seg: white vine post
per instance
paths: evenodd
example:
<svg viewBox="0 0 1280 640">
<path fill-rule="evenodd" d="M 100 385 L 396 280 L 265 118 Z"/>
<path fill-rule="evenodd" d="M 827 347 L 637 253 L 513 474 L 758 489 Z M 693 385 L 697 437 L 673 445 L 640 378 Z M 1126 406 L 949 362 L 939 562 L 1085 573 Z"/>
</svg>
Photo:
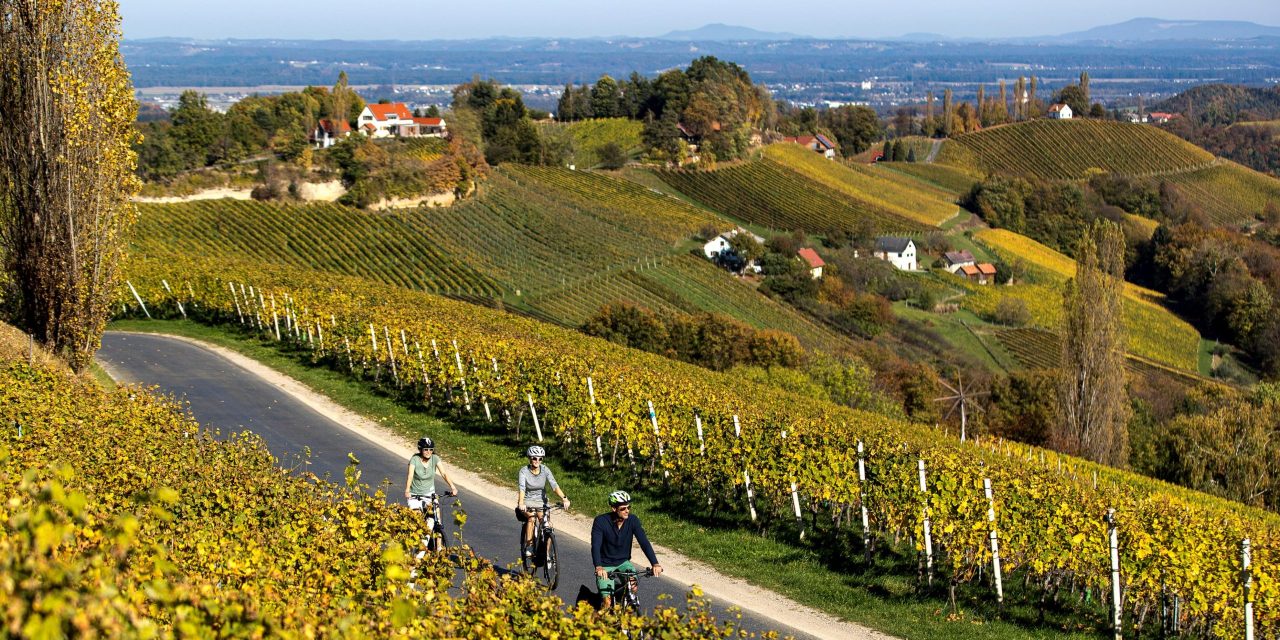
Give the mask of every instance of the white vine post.
<svg viewBox="0 0 1280 640">
<path fill-rule="evenodd" d="M 988 502 L 988 508 L 987 517 L 989 525 L 989 535 L 994 583 L 998 606 L 1003 607 L 1003 595 L 1002 574 L 1000 561 L 997 528 L 995 516 L 992 483 L 988 477 L 983 480 L 985 496 Z"/>
<path fill-rule="evenodd" d="M 349 338 L 344 335 L 344 342 L 346 353 L 348 357 L 349 371 L 352 372 L 354 371 L 353 355 L 351 350 Z"/>
<path fill-rule="evenodd" d="M 923 502 L 922 512 L 923 516 L 923 538 L 926 561 L 926 576 L 928 585 L 932 587 L 933 569 L 933 555 L 931 533 L 931 523 L 929 514 L 925 464 L 924 459 L 918 459 L 918 465 L 920 490 Z"/>
<path fill-rule="evenodd" d="M 175 296 L 175 302 L 183 318 L 186 319 L 186 315 L 184 307 L 181 301 L 173 291 L 166 279 L 162 279 L 162 284 L 167 292 Z"/>
<path fill-rule="evenodd" d="M 705 455 L 705 443 L 702 422 L 699 415 L 695 413 L 695 418 L 696 430 L 700 446 L 699 452 L 701 457 Z"/>
<path fill-rule="evenodd" d="M 270 300 L 273 326 L 274 328 L 275 338 L 277 342 L 281 341 L 282 336 L 279 324 L 279 319 L 274 298 L 274 294 L 272 294 Z"/>
<path fill-rule="evenodd" d="M 800 503 L 798 494 L 797 483 L 793 479 L 790 484 L 791 486 L 791 495 L 793 508 L 798 528 L 799 528 L 800 532 L 799 536 L 802 541 L 805 537 L 805 530 L 803 524 L 803 519 L 801 514 Z"/>
<path fill-rule="evenodd" d="M 603 458 L 602 437 L 596 426 L 598 414 L 595 408 L 597 404 L 592 377 L 588 376 L 587 381 L 592 414 L 592 428 L 595 433 L 595 446 L 597 450 L 599 465 L 601 469 L 605 466 Z M 495 362 L 495 372 L 496 370 L 496 360 Z"/>
<path fill-rule="evenodd" d="M 757 513 L 754 504 L 754 498 L 750 478 L 748 471 L 744 468 L 743 472 L 746 492 L 752 522 L 757 521 Z"/>
<path fill-rule="evenodd" d="M 870 536 L 868 510 L 866 502 L 866 472 L 864 450 L 864 445 L 862 440 L 858 440 L 857 444 L 858 462 L 858 477 L 860 485 L 859 499 L 861 511 L 861 521 L 863 533 L 863 540 L 865 559 L 869 564 L 871 559 Z"/>
<path fill-rule="evenodd" d="M 735 431 L 735 436 L 740 439 L 741 437 L 741 428 L 739 418 L 737 414 L 733 414 L 733 420 Z"/>
<path fill-rule="evenodd" d="M 536 435 L 539 442 L 543 442 L 543 436 L 538 416 L 531 394 L 527 393 L 526 396 L 527 400 L 532 416 L 536 432 Z"/>
<path fill-rule="evenodd" d="M 144 303 L 142 299 L 134 286 L 131 282 L 127 280 L 126 282 L 136 300 L 139 304 L 147 318 L 151 320 L 151 316 Z"/>
<path fill-rule="evenodd" d="M 239 297 L 237 296 L 235 284 L 228 282 L 237 312 L 240 324 L 244 324 L 243 310 L 242 309 L 239 301 Z"/>
<path fill-rule="evenodd" d="M 1242 582 L 1244 605 L 1245 640 L 1254 640 L 1254 628 L 1252 594 L 1251 555 L 1251 544 L 1250 539 L 1246 538 L 1241 543 L 1242 571 Z"/>
<path fill-rule="evenodd" d="M 400 386 L 397 366 L 395 352 L 392 338 L 388 327 L 384 325 L 384 338 L 387 346 L 386 348 L 390 362 L 394 384 L 398 387 Z"/>
<path fill-rule="evenodd" d="M 650 419 L 655 437 L 659 460 L 660 465 L 664 454 L 664 450 L 657 422 L 655 409 L 651 400 L 647 401 Z M 664 479 L 669 479 L 669 471 L 664 467 Z"/>
<path fill-rule="evenodd" d="M 1115 508 L 1109 508 L 1104 519 L 1107 525 L 1110 556 L 1111 579 L 1112 595 L 1111 599 L 1112 615 L 1112 622 L 1115 640 L 1122 640 L 1122 611 L 1119 556 L 1118 547 L 1118 534 L 1115 522 Z"/>
<path fill-rule="evenodd" d="M 456 338 L 451 341 L 455 354 L 455 361 L 461 381 L 461 385 L 464 396 L 464 407 L 469 414 L 471 410 L 469 393 L 467 388 L 464 370 L 461 361 L 460 354 Z M 543 440 L 539 434 L 539 441 Z"/>
</svg>

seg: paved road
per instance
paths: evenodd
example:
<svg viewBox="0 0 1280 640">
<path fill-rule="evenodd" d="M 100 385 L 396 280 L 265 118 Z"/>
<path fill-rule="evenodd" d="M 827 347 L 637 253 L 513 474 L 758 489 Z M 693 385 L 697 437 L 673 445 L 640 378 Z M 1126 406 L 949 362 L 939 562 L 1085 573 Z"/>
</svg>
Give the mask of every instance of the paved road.
<svg viewBox="0 0 1280 640">
<path fill-rule="evenodd" d="M 307 447 L 311 448 L 309 471 L 341 481 L 350 451 L 361 460 L 362 480 L 375 487 L 385 480 L 391 484 L 390 496 L 402 496 L 409 450 L 400 458 L 322 415 L 262 379 L 247 372 L 215 353 L 192 344 L 163 336 L 107 332 L 98 355 L 125 382 L 158 385 L 161 391 L 189 403 L 191 412 L 202 425 L 226 432 L 248 430 L 262 436 L 273 454 L 286 465 Z M 465 536 L 474 549 L 501 567 L 516 560 L 518 528 L 511 506 L 468 495 L 465 487 L 460 487 L 468 517 Z M 556 592 L 562 599 L 573 603 L 584 588 L 595 589 L 588 543 L 564 535 L 558 539 L 562 561 L 561 582 Z M 660 592 L 674 597 L 665 603 L 683 603 L 687 586 L 665 578 L 641 581 L 642 605 L 651 610 Z M 743 614 L 744 626 L 755 631 L 773 629 L 802 638 L 806 636 L 761 618 Z M 646 566 L 641 553 L 635 555 L 638 566 Z M 717 614 L 725 614 L 724 607 L 716 606 Z"/>
</svg>

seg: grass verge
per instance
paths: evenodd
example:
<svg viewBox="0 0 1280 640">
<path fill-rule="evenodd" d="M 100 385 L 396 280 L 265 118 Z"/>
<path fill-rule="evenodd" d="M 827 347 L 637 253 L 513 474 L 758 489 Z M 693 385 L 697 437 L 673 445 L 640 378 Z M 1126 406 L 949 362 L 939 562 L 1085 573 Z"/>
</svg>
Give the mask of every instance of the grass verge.
<svg viewBox="0 0 1280 640">
<path fill-rule="evenodd" d="M 1039 591 L 1024 588 L 1021 573 L 1005 576 L 1005 607 L 998 609 L 986 584 L 957 585 L 954 610 L 948 602 L 947 578 L 940 574 L 930 587 L 918 587 L 916 554 L 909 544 L 884 541 L 869 563 L 840 551 L 859 548 L 861 532 L 852 526 L 811 536 L 800 543 L 797 527 L 785 522 L 763 531 L 737 514 L 689 506 L 702 502 L 682 499 L 682 490 L 631 490 L 643 512 L 647 529 L 654 540 L 729 575 L 784 595 L 800 603 L 896 636 L 914 640 L 1034 638 L 1098 638 L 1105 615 L 1081 593 L 1082 607 L 1074 594 L 1061 599 L 1073 607 L 1060 606 L 1059 598 L 1043 599 Z M 411 438 L 428 431 L 448 454 L 449 462 L 509 485 L 523 459 L 519 440 L 482 422 L 463 416 L 437 416 L 404 404 L 339 371 L 311 364 L 308 353 L 279 350 L 275 345 L 227 328 L 212 327 L 186 321 L 126 321 L 114 322 L 108 329 L 169 334 L 198 339 L 236 351 L 299 381 L 341 405 Z M 603 472 L 591 462 L 555 461 L 553 448 L 551 459 L 561 484 L 580 512 L 597 513 L 605 511 L 605 496 L 616 487 L 632 487 L 626 472 Z"/>
</svg>

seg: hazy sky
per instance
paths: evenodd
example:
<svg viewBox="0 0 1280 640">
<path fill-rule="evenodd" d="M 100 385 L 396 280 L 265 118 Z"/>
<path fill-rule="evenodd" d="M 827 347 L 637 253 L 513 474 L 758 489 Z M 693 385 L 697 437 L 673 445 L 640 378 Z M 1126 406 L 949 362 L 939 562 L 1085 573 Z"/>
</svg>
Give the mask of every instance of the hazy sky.
<svg viewBox="0 0 1280 640">
<path fill-rule="evenodd" d="M 916 32 L 940 33 L 951 37 L 1026 36 L 1059 34 L 1140 17 L 1243 20 L 1280 27 L 1280 0 L 1165 0 L 1161 2 L 1125 0 L 1072 0 L 1064 3 L 1045 0 L 980 0 L 972 3 L 953 0 L 899 0 L 873 3 L 844 0 L 648 0 L 621 2 L 614 0 L 483 0 L 470 2 L 299 0 L 119 0 L 126 38 L 181 36 L 205 38 L 309 38 L 414 40 L 498 36 L 582 37 L 620 35 L 652 36 L 716 22 L 821 37 L 881 37 Z"/>
</svg>

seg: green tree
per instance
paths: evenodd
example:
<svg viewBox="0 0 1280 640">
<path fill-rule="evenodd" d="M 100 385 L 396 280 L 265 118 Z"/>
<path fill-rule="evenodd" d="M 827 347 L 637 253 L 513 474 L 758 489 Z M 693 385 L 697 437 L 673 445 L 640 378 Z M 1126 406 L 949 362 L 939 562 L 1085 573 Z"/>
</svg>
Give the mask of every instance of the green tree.
<svg viewBox="0 0 1280 640">
<path fill-rule="evenodd" d="M 172 128 L 171 133 L 176 147 L 186 161 L 188 167 L 202 167 L 217 159 L 214 154 L 215 144 L 223 134 L 222 116 L 208 107 L 206 96 L 194 90 L 186 90 L 180 95 L 179 102 L 171 116 Z"/>
<path fill-rule="evenodd" d="M 893 155 L 892 160 L 896 162 L 902 162 L 906 161 L 906 146 L 901 139 L 896 139 L 893 145 L 892 150 Z"/>
<path fill-rule="evenodd" d="M 859 105 L 845 105 L 820 112 L 819 125 L 834 134 L 842 155 L 852 156 L 866 151 L 876 139 L 882 138 L 883 130 L 880 120 L 873 110 L 868 107 Z"/>
<path fill-rule="evenodd" d="M 1050 430 L 1051 444 L 1058 450 L 1113 466 L 1125 466 L 1128 461 L 1128 402 L 1126 394 L 1125 351 L 1122 305 L 1124 262 L 1124 237 L 1119 227 L 1107 221 L 1098 221 L 1083 238 L 1077 250 L 1077 273 L 1064 290 L 1061 370 L 1059 388 L 1059 417 Z"/>
<path fill-rule="evenodd" d="M 127 233 L 137 214 L 130 198 L 139 187 L 134 173 L 137 105 L 119 47 L 120 22 L 116 3 L 98 0 L 0 0 L 0 123 L 0 245 L 8 291 L 2 296 L 17 303 L 17 323 L 37 340 L 65 357 L 75 371 L 84 371 L 91 363 L 120 283 L 119 264 L 125 253 Z"/>
<path fill-rule="evenodd" d="M 1087 97 L 1082 89 L 1077 85 L 1067 85 L 1060 90 L 1054 97 L 1054 103 L 1066 103 L 1077 117 L 1086 117 L 1089 112 L 1089 103 Z"/>
<path fill-rule="evenodd" d="M 591 90 L 591 110 L 594 117 L 602 118 L 617 117 L 621 114 L 620 100 L 621 94 L 617 82 L 610 76 L 604 74 L 595 84 Z"/>
</svg>

